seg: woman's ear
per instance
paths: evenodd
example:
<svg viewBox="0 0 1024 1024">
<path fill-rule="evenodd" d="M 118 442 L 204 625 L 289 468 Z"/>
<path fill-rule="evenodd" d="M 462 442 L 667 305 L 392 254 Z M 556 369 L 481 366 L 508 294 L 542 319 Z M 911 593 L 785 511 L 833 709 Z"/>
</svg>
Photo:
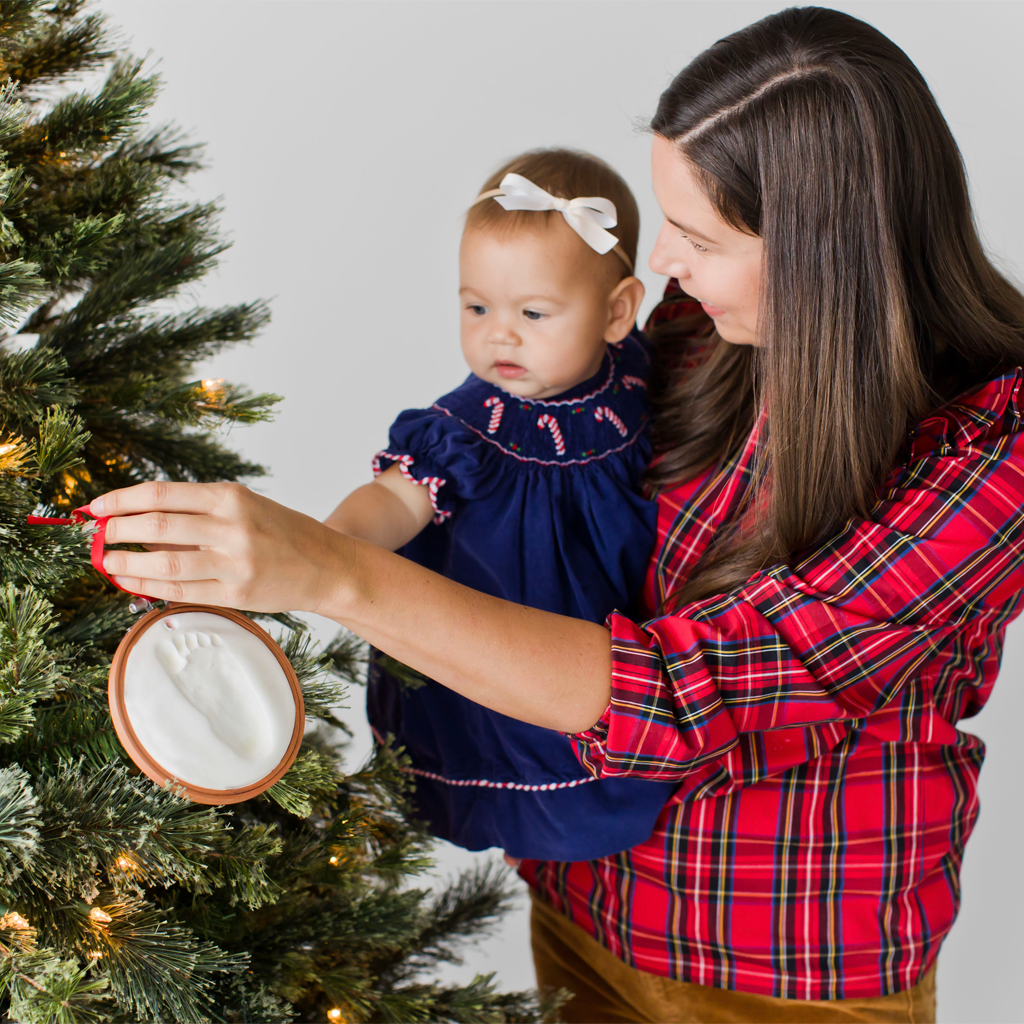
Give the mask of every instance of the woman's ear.
<svg viewBox="0 0 1024 1024">
<path fill-rule="evenodd" d="M 645 293 L 645 288 L 641 281 L 635 277 L 630 276 L 620 281 L 609 295 L 608 304 L 609 321 L 604 336 L 604 342 L 615 343 L 623 340 L 635 326 L 639 308 Z"/>
</svg>

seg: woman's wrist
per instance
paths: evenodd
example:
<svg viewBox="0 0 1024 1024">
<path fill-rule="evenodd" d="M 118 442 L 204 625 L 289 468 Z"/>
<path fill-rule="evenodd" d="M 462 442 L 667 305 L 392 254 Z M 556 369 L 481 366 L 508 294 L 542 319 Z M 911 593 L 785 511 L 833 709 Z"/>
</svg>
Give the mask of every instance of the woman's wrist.
<svg viewBox="0 0 1024 1024">
<path fill-rule="evenodd" d="M 375 548 L 373 544 L 324 526 L 324 550 L 321 557 L 316 560 L 313 574 L 314 582 L 308 611 L 345 625 L 352 621 L 355 611 L 361 604 L 361 593 L 364 589 L 361 578 L 362 564 L 367 560 L 360 557 L 360 548 Z"/>
</svg>

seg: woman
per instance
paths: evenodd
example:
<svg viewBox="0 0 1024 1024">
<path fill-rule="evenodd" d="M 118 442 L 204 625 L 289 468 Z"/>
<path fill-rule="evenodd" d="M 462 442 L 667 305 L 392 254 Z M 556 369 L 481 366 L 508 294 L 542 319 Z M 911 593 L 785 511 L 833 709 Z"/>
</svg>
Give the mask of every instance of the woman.
<svg viewBox="0 0 1024 1024">
<path fill-rule="evenodd" d="M 662 97 L 653 122 L 653 184 L 666 219 L 650 262 L 702 305 L 674 300 L 661 310 L 662 385 L 655 397 L 660 532 L 643 600 L 650 622 L 611 616 L 607 628 L 514 605 L 474 592 L 233 485 L 145 484 L 94 501 L 111 543 L 147 543 L 150 552 L 108 552 L 105 565 L 127 589 L 166 599 L 323 614 L 452 689 L 507 715 L 571 734 L 580 760 L 596 774 L 679 782 L 650 840 L 617 856 L 576 864 L 525 862 L 521 870 L 535 891 L 534 946 L 540 984 L 563 984 L 577 994 L 562 1015 L 578 1021 L 934 1021 L 934 957 L 957 912 L 959 862 L 974 820 L 982 744 L 953 726 L 982 706 L 995 678 L 1005 628 L 1024 589 L 1024 446 L 1017 405 L 1024 351 L 1024 298 L 987 262 L 974 229 L 959 152 L 924 82 L 904 53 L 871 27 L 838 12 L 812 8 L 780 12 L 718 43 L 683 70 Z"/>
</svg>

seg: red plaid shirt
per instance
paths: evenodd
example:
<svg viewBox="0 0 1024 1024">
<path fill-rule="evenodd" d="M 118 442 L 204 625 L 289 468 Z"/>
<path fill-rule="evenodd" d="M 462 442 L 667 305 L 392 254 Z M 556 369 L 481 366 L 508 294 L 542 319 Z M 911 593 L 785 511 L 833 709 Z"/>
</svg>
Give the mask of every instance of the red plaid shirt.
<svg viewBox="0 0 1024 1024">
<path fill-rule="evenodd" d="M 598 725 L 574 737 L 580 759 L 595 775 L 678 780 L 680 785 L 647 842 L 615 856 L 581 863 L 524 862 L 521 872 L 542 897 L 629 964 L 642 970 L 705 985 L 797 999 L 869 998 L 913 987 L 930 966 L 958 911 L 961 855 L 978 813 L 976 783 L 985 750 L 981 741 L 954 726 L 983 707 L 998 672 L 1006 624 L 1019 612 L 1024 581 L 1024 440 L 1018 403 L 1019 369 L 986 383 L 919 424 L 868 518 L 852 520 L 841 534 L 799 560 L 757 573 L 738 590 L 661 614 L 665 597 L 686 575 L 743 495 L 759 427 L 734 459 L 660 495 L 659 538 L 640 605 L 650 620 L 638 624 L 616 613 L 609 618 L 613 651 L 612 699 Z"/>
</svg>

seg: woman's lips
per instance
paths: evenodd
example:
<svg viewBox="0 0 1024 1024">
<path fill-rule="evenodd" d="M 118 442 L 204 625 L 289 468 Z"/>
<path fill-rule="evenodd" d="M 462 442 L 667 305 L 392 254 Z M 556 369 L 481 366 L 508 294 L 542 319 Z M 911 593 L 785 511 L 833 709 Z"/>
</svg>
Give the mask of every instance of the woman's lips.
<svg viewBox="0 0 1024 1024">
<path fill-rule="evenodd" d="M 495 368 L 501 377 L 505 379 L 515 379 L 521 377 L 527 372 L 526 368 L 510 362 L 495 362 Z"/>
<path fill-rule="evenodd" d="M 725 314 L 725 310 L 702 301 L 701 305 L 707 315 L 712 318 L 723 316 Z"/>
</svg>

